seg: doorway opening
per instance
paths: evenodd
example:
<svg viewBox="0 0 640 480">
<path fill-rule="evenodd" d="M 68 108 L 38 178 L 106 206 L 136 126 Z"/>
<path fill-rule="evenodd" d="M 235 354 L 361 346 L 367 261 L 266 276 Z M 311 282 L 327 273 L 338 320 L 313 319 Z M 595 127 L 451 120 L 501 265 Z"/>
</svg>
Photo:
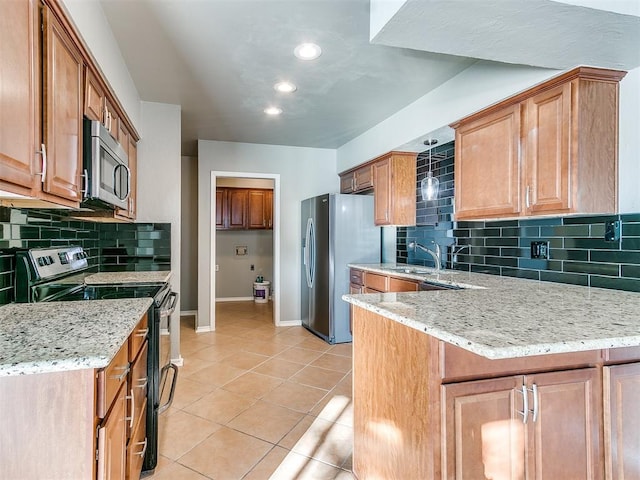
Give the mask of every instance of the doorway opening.
<svg viewBox="0 0 640 480">
<path fill-rule="evenodd" d="M 267 303 L 263 307 L 272 309 L 273 324 L 279 325 L 280 321 L 279 260 L 280 256 L 279 205 L 280 194 L 279 175 L 238 172 L 212 172 L 211 185 L 211 205 L 210 286 L 210 330 L 215 330 L 215 320 L 216 304 L 220 302 L 249 301 L 257 303 Z"/>
</svg>

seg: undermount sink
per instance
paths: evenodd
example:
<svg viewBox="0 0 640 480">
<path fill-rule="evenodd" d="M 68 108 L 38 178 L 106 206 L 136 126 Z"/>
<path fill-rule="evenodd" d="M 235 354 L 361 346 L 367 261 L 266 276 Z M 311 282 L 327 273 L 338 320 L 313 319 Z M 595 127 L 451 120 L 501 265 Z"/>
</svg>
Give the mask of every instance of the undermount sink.
<svg viewBox="0 0 640 480">
<path fill-rule="evenodd" d="M 433 268 L 423 267 L 405 266 L 407 267 L 394 267 L 388 268 L 388 270 L 401 273 L 416 274 L 426 274 L 430 275 L 441 274 L 445 273 L 448 274 L 455 274 L 459 272 L 448 270 L 444 271 L 442 270 L 439 271 Z"/>
</svg>

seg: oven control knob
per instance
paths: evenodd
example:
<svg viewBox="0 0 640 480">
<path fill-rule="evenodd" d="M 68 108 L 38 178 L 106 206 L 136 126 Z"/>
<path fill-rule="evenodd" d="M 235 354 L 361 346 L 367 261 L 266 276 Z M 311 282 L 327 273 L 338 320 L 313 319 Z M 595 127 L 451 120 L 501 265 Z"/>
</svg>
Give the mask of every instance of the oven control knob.
<svg viewBox="0 0 640 480">
<path fill-rule="evenodd" d="M 69 259 L 66 253 L 59 253 L 60 263 L 64 265 L 69 263 Z"/>
<path fill-rule="evenodd" d="M 54 261 L 53 257 L 49 256 L 45 256 L 44 259 L 45 265 L 51 265 L 55 262 Z"/>
<path fill-rule="evenodd" d="M 38 265 L 40 266 L 44 266 L 46 265 L 45 261 L 45 257 L 39 257 L 37 260 Z"/>
</svg>

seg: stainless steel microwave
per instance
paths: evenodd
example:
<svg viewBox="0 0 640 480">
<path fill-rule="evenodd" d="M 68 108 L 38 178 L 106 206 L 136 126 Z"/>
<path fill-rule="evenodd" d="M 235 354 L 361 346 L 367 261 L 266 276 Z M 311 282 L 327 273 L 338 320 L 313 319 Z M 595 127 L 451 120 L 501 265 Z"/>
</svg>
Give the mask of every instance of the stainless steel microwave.
<svg viewBox="0 0 640 480">
<path fill-rule="evenodd" d="M 113 207 L 128 209 L 128 199 L 131 192 L 131 175 L 129 167 L 127 154 L 121 146 L 112 136 L 106 128 L 98 121 L 94 121 L 84 118 L 84 176 L 83 199 L 86 204 Z"/>
</svg>

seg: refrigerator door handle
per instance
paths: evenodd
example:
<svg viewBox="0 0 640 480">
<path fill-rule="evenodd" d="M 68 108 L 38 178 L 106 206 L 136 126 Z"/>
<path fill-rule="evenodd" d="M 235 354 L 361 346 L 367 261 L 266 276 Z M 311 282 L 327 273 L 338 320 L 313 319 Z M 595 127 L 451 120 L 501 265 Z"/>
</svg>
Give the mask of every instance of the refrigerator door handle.
<svg viewBox="0 0 640 480">
<path fill-rule="evenodd" d="M 312 218 L 308 218 L 305 238 L 304 257 L 304 261 L 307 285 L 311 289 L 313 286 L 315 263 L 314 240 L 314 227 Z"/>
</svg>

